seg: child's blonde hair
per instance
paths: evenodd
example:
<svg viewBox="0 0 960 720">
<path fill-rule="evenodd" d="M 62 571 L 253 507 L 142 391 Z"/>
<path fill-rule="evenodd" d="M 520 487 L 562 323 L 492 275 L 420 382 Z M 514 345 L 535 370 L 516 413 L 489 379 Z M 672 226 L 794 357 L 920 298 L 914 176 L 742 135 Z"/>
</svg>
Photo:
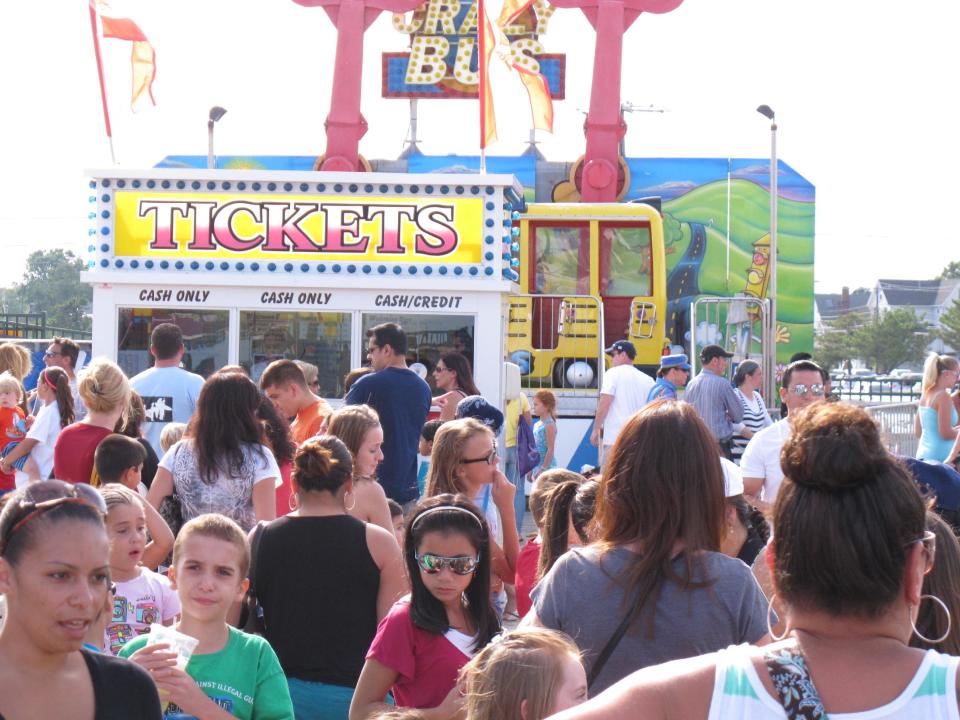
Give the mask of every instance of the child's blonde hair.
<svg viewBox="0 0 960 720">
<path fill-rule="evenodd" d="M 184 423 L 171 422 L 164 426 L 161 432 L 159 441 L 161 450 L 164 453 L 182 438 L 188 426 Z"/>
<path fill-rule="evenodd" d="M 557 485 L 567 481 L 575 481 L 581 484 L 584 480 L 582 475 L 563 468 L 552 468 L 541 473 L 534 482 L 529 498 L 529 506 L 534 522 L 538 529 L 542 530 L 548 498 L 553 488 Z"/>
<path fill-rule="evenodd" d="M 117 364 L 105 358 L 97 358 L 81 374 L 78 383 L 78 392 L 86 408 L 95 412 L 109 412 L 118 407 L 122 407 L 124 421 L 128 413 L 128 407 L 131 387 L 126 376 Z"/>
<path fill-rule="evenodd" d="M 551 418 L 556 419 L 557 415 L 557 399 L 555 394 L 549 390 L 541 390 L 535 393 L 534 398 L 539 400 Z"/>
<path fill-rule="evenodd" d="M 24 395 L 22 386 L 19 380 L 9 371 L 3 371 L 0 375 L 0 392 L 11 392 L 16 394 L 18 403 L 22 402 Z"/>
<path fill-rule="evenodd" d="M 564 660 L 569 657 L 579 658 L 578 648 L 565 634 L 550 629 L 529 627 L 516 630 L 486 646 L 461 670 L 461 682 L 465 685 L 467 716 L 470 720 L 498 720 L 502 718 L 524 718 L 528 720 L 541 720 L 552 714 L 556 694 L 563 681 Z M 525 712 L 521 713 L 521 704 L 526 701 Z"/>
<path fill-rule="evenodd" d="M 250 550 L 246 535 L 237 523 L 223 515 L 210 513 L 198 516 L 187 522 L 182 528 L 176 538 L 173 550 L 173 563 L 176 567 L 182 554 L 185 542 L 192 536 L 208 537 L 225 541 L 234 545 L 238 552 L 239 579 L 246 578 L 250 563 Z"/>
<path fill-rule="evenodd" d="M 108 517 L 111 510 L 120 505 L 129 505 L 143 509 L 142 502 L 138 494 L 127 488 L 127 487 L 115 482 L 111 482 L 98 488 L 101 495 L 107 507 L 107 511 Z"/>
</svg>

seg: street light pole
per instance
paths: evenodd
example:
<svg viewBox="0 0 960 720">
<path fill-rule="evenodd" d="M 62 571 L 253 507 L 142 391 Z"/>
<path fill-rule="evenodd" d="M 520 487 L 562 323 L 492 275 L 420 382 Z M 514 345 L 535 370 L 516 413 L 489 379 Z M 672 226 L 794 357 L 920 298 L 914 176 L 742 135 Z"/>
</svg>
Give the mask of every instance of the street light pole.
<svg viewBox="0 0 960 720">
<path fill-rule="evenodd" d="M 227 110 L 219 106 L 214 106 L 209 110 L 208 125 L 208 144 L 207 165 L 208 169 L 214 169 L 216 165 L 214 150 L 214 124 L 218 121 L 226 114 Z"/>
<path fill-rule="evenodd" d="M 771 154 L 769 174 L 770 214 L 770 246 L 768 271 L 769 277 L 767 294 L 770 300 L 771 340 L 773 344 L 772 357 L 772 370 L 776 369 L 777 315 L 777 268 L 778 250 L 777 239 L 778 201 L 778 190 L 777 186 L 778 176 L 776 145 L 777 126 L 773 109 L 766 105 L 761 105 L 756 110 L 771 121 Z"/>
</svg>

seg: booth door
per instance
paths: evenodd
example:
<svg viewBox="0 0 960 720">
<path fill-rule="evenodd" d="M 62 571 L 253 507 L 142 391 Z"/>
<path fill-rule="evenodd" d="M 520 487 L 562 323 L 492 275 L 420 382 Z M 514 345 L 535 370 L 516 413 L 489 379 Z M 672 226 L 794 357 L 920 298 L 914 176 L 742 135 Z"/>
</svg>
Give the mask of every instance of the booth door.
<svg viewBox="0 0 960 720">
<path fill-rule="evenodd" d="M 253 380 L 258 383 L 265 368 L 272 362 L 279 359 L 300 360 L 318 366 L 319 396 L 326 398 L 340 398 L 344 395 L 343 380 L 350 367 L 351 313 L 330 312 L 240 311 L 240 337 L 239 362 L 248 372 Z"/>
</svg>

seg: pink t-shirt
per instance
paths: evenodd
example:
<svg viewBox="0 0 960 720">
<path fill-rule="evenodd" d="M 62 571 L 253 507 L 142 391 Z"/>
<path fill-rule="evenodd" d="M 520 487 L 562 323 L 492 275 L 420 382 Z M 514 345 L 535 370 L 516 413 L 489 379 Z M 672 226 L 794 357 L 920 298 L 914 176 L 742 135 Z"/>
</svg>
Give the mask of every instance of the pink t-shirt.
<svg viewBox="0 0 960 720">
<path fill-rule="evenodd" d="M 180 613 L 180 602 L 167 577 L 141 567 L 139 576 L 133 580 L 116 582 L 116 592 L 113 603 L 113 613 L 105 628 L 104 649 L 115 656 L 129 640 L 139 635 L 148 633 L 150 625 L 154 623 L 166 624 Z"/>
<path fill-rule="evenodd" d="M 408 599 L 397 602 L 379 624 L 377 631 L 366 657 L 398 672 L 398 677 L 392 689 L 396 706 L 427 709 L 439 706 L 455 685 L 460 668 L 470 660 L 469 649 L 460 649 L 450 639 L 458 640 L 461 646 L 465 645 L 466 636 L 452 629 L 445 635 L 436 635 L 416 627 L 412 621 Z"/>
</svg>

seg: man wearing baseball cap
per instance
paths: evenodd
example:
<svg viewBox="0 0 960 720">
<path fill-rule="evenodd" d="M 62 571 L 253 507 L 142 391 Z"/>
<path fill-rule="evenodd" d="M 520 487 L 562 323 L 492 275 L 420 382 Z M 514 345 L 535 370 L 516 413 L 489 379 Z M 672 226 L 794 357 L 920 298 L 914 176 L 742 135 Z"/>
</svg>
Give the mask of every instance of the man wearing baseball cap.
<svg viewBox="0 0 960 720">
<path fill-rule="evenodd" d="M 742 421 L 743 408 L 729 379 L 724 376 L 729 358 L 734 355 L 718 345 L 712 344 L 706 346 L 701 350 L 700 357 L 702 367 L 701 371 L 687 386 L 684 399 L 695 407 L 716 439 L 724 457 L 731 459 L 731 447 L 734 430 L 732 424 Z"/>
<path fill-rule="evenodd" d="M 685 354 L 670 354 L 662 357 L 660 367 L 657 374 L 657 379 L 647 398 L 648 403 L 661 398 L 678 399 L 677 392 L 678 388 L 685 386 L 688 380 L 691 367 Z"/>
<path fill-rule="evenodd" d="M 602 455 L 606 456 L 627 419 L 646 404 L 647 397 L 654 384 L 653 379 L 632 365 L 637 353 L 633 344 L 626 340 L 619 340 L 604 351 L 611 356 L 611 368 L 604 373 L 598 406 L 590 442 L 599 448 L 602 439 Z"/>
</svg>

